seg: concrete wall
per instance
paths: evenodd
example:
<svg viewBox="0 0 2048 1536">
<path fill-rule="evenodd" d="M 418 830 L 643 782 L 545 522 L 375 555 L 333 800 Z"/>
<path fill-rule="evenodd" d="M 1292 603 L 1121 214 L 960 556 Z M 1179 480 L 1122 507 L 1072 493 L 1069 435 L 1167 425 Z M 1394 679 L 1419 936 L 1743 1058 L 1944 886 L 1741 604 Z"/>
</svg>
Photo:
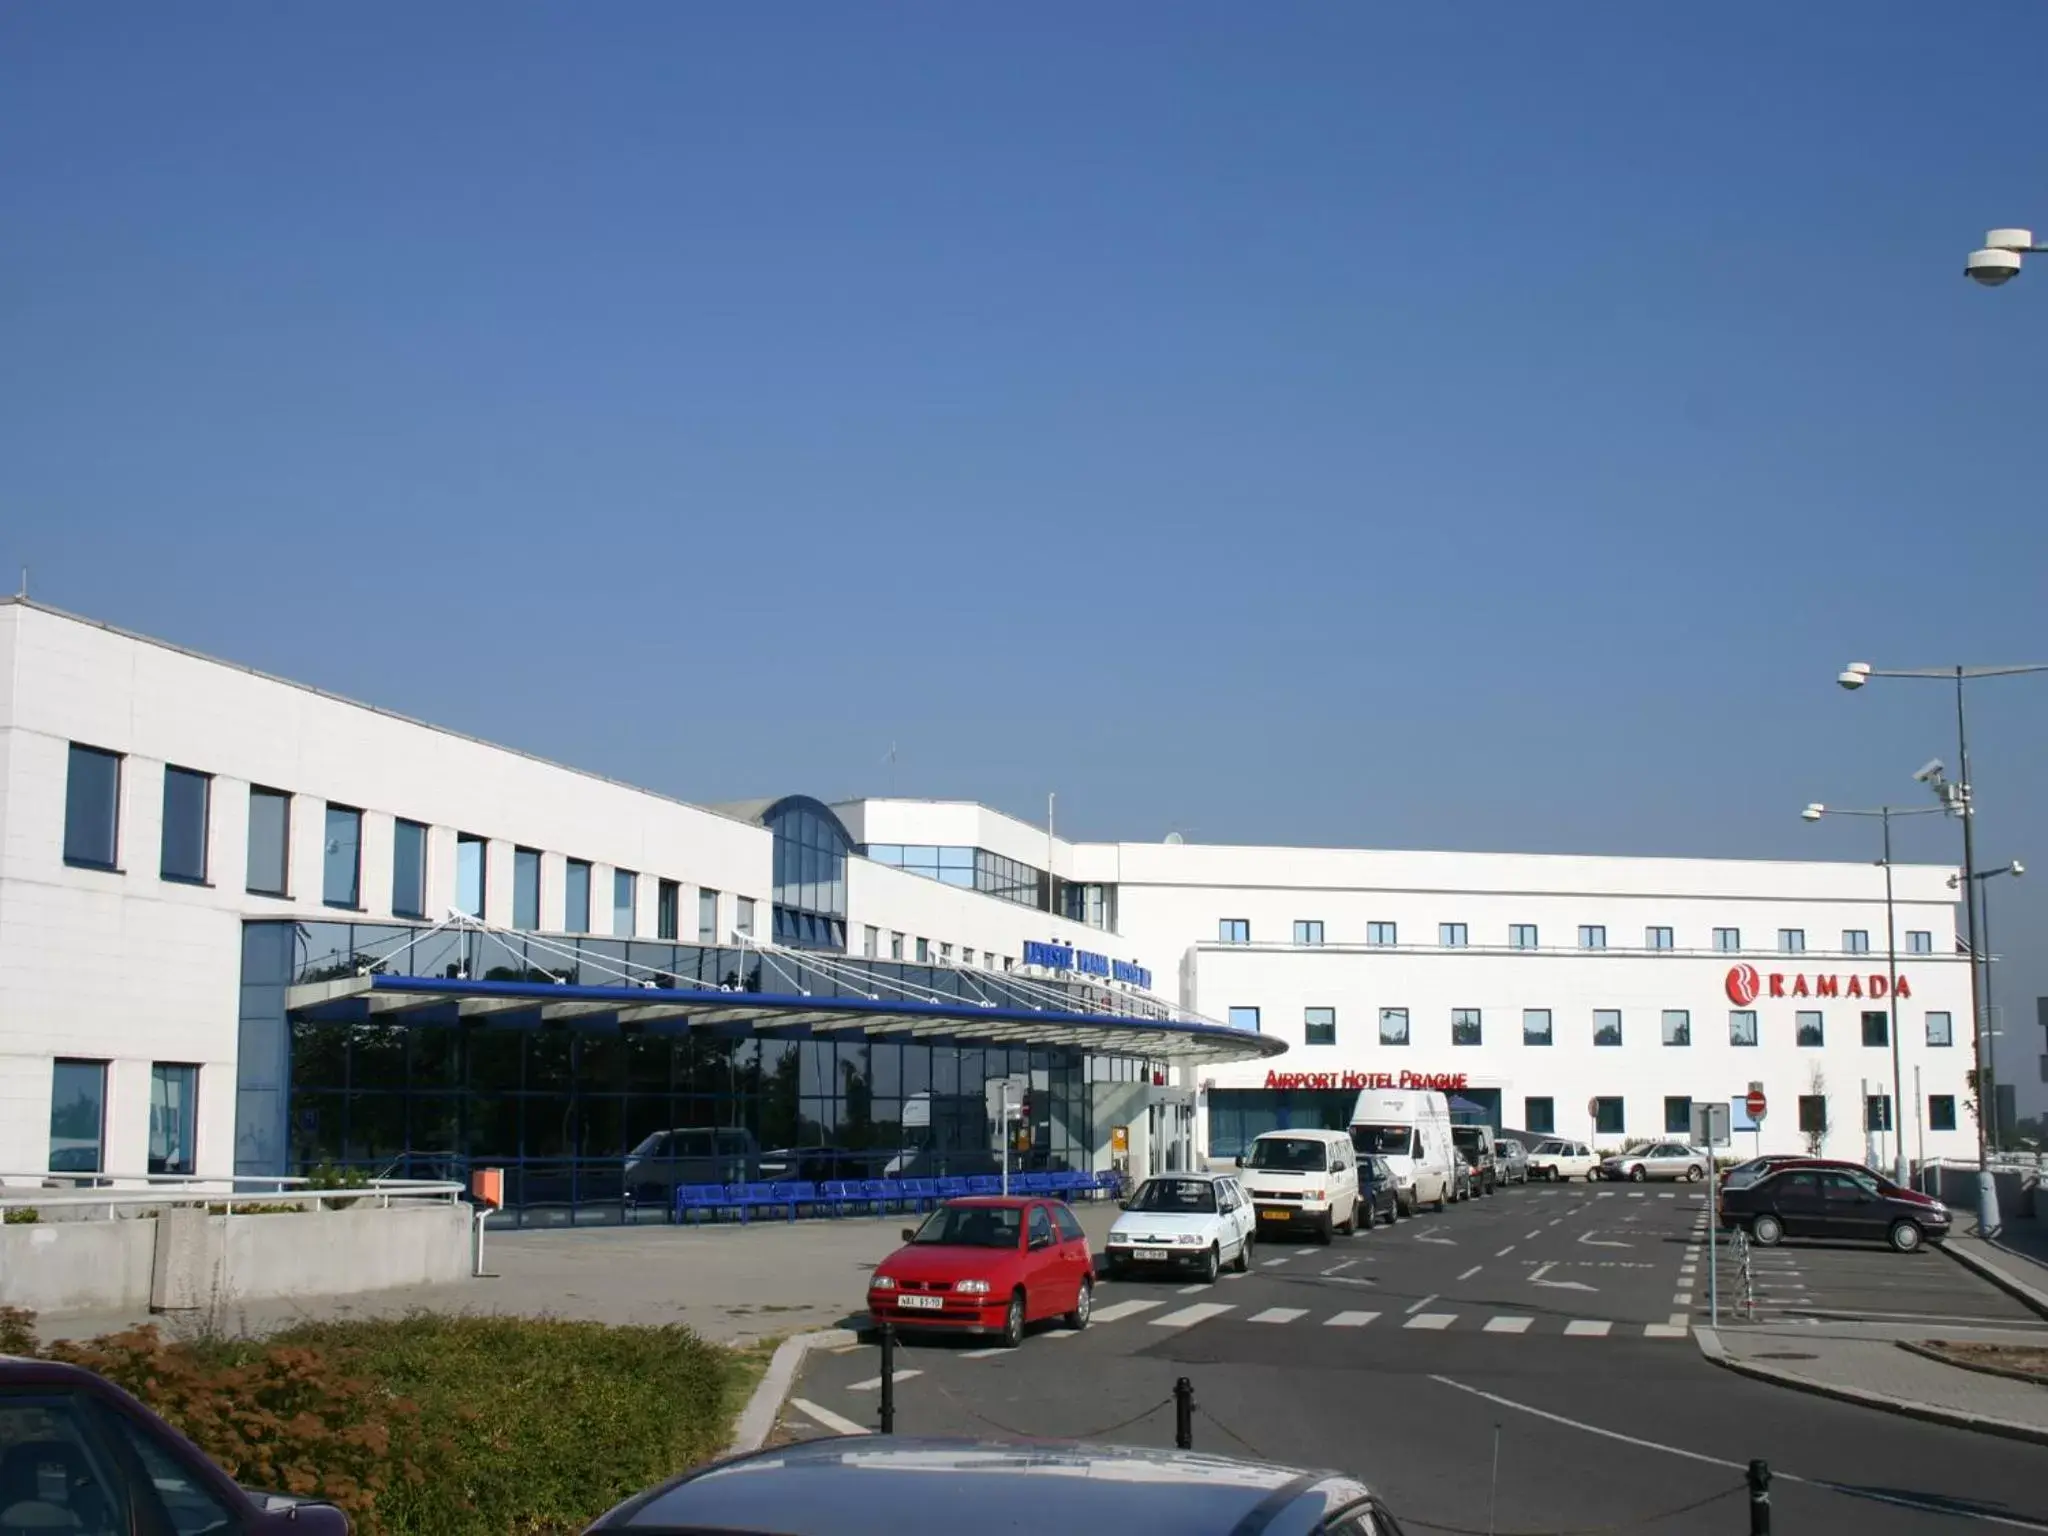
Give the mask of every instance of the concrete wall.
<svg viewBox="0 0 2048 1536">
<path fill-rule="evenodd" d="M 0 1226 L 0 1304 L 48 1314 L 80 1314 L 135 1311 L 148 1306 L 156 1235 L 155 1220 L 124 1220 Z"/>
</svg>

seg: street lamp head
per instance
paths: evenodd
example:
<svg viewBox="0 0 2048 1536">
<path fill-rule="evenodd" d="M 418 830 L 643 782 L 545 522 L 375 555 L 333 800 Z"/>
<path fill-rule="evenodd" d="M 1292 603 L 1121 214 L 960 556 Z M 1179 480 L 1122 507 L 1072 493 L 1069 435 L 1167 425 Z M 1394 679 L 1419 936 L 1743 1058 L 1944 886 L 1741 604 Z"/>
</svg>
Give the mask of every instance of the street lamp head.
<svg viewBox="0 0 2048 1536">
<path fill-rule="evenodd" d="M 2023 256 L 2017 252 L 1991 248 L 1983 248 L 1970 253 L 1966 260 L 1965 275 L 1980 285 L 1994 287 L 2002 285 L 2018 275 L 2023 263 Z"/>
<path fill-rule="evenodd" d="M 2025 868 L 2022 862 L 2016 859 L 2010 863 L 2008 872 L 2015 877 L 2022 876 L 2025 872 Z"/>
<path fill-rule="evenodd" d="M 1819 820 L 1825 812 L 1825 806 L 1820 803 L 1809 803 L 1801 813 L 1803 819 L 1814 823 Z"/>
<path fill-rule="evenodd" d="M 1915 782 L 1931 785 L 1936 785 L 1941 782 L 1945 771 L 1945 765 L 1940 759 L 1934 759 L 1929 761 L 1913 774 Z"/>
<path fill-rule="evenodd" d="M 1853 662 L 1837 676 L 1838 684 L 1845 689 L 1852 691 L 1861 687 L 1866 683 L 1872 668 L 1868 662 Z"/>
</svg>

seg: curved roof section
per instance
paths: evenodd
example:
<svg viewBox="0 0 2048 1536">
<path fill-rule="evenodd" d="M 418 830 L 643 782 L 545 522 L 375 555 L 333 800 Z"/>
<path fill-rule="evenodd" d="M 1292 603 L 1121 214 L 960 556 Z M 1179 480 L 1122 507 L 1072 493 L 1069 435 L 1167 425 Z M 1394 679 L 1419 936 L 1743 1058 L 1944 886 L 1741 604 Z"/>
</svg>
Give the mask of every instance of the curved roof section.
<svg viewBox="0 0 2048 1536">
<path fill-rule="evenodd" d="M 763 826 L 771 825 L 785 811 L 798 809 L 810 811 L 834 826 L 850 847 L 855 841 L 831 806 L 811 796 L 797 794 L 720 803 L 707 808 L 731 818 Z"/>
</svg>

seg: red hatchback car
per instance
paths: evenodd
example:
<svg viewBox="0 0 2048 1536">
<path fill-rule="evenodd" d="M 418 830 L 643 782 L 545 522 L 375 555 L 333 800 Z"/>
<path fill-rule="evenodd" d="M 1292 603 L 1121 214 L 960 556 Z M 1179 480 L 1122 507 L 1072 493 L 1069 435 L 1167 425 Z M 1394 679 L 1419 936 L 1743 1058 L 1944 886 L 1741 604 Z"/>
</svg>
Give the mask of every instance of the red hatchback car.
<svg viewBox="0 0 2048 1536">
<path fill-rule="evenodd" d="M 1087 1240 L 1076 1217 L 1064 1202 L 1049 1199 L 984 1197 L 952 1200 L 936 1208 L 917 1229 L 905 1229 L 905 1244 L 877 1266 L 868 1290 L 869 1311 L 876 1324 L 998 1335 L 1007 1348 L 1019 1345 L 1030 1322 L 1060 1316 L 1071 1329 L 1085 1328 L 1091 1316 L 1095 1271 Z"/>
</svg>

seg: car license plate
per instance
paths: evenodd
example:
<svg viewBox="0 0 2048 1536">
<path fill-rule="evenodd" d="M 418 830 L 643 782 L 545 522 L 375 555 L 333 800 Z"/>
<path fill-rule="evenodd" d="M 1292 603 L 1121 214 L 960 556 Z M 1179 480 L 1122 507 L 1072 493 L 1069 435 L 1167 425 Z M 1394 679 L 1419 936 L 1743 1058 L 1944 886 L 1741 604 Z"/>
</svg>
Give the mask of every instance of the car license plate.
<svg viewBox="0 0 2048 1536">
<path fill-rule="evenodd" d="M 1163 1262 L 1169 1259 L 1170 1255 L 1167 1250 L 1155 1248 L 1138 1248 L 1133 1250 L 1133 1259 L 1138 1262 Z"/>
<path fill-rule="evenodd" d="M 899 1297 L 899 1306 L 904 1309 L 932 1311 L 940 1310 L 943 1306 L 943 1298 L 935 1295 L 924 1295 L 906 1294 Z"/>
<path fill-rule="evenodd" d="M 1285 1221 L 1289 1219 L 1290 1212 L 1280 1209 L 1267 1209 L 1259 1212 L 1260 1218 L 1270 1221 Z"/>
</svg>

